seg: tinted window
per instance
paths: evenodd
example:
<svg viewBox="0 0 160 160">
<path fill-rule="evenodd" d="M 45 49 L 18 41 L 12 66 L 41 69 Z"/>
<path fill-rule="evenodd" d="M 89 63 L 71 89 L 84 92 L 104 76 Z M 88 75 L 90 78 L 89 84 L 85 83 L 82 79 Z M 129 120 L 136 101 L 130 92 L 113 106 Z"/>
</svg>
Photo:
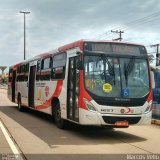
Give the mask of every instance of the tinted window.
<svg viewBox="0 0 160 160">
<path fill-rule="evenodd" d="M 23 67 L 25 67 L 24 70 L 24 81 L 28 81 L 29 68 L 29 64 L 27 64 Z"/>
<path fill-rule="evenodd" d="M 52 57 L 47 57 L 49 58 L 42 59 L 41 68 L 40 78 L 41 77 L 40 79 L 43 80 L 50 80 L 51 74 L 51 67 Z"/>
<path fill-rule="evenodd" d="M 65 66 L 66 62 L 66 53 L 61 53 L 54 56 L 53 64 L 53 68 L 64 66 Z"/>
<path fill-rule="evenodd" d="M 53 59 L 53 63 L 52 74 L 52 79 L 64 79 L 65 75 L 65 71 L 66 59 L 67 58 L 66 53 L 62 53 L 55 55 Z"/>
<path fill-rule="evenodd" d="M 41 60 L 38 60 L 37 63 L 37 69 L 36 76 L 36 80 L 40 80 L 41 67 Z"/>
<path fill-rule="evenodd" d="M 24 76 L 25 68 L 25 64 L 20 66 L 19 66 L 17 70 L 17 81 L 21 82 L 25 80 L 25 74 Z"/>
<path fill-rule="evenodd" d="M 50 68 L 50 58 L 47 58 L 43 60 L 43 69 L 47 69 Z"/>
</svg>

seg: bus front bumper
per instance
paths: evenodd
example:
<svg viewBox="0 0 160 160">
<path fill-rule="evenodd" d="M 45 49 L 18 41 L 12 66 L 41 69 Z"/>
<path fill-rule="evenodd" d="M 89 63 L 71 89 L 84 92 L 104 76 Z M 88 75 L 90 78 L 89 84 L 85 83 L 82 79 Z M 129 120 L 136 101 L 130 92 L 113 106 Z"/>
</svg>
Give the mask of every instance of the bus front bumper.
<svg viewBox="0 0 160 160">
<path fill-rule="evenodd" d="M 137 115 L 125 114 L 120 115 L 110 114 L 102 114 L 98 112 L 94 111 L 85 110 L 80 108 L 79 111 L 79 123 L 83 125 L 93 125 L 100 126 L 111 125 L 116 127 L 116 122 L 121 122 L 126 121 L 130 124 L 128 125 L 146 125 L 151 124 L 151 122 L 152 112 L 150 112 L 145 114 Z"/>
</svg>

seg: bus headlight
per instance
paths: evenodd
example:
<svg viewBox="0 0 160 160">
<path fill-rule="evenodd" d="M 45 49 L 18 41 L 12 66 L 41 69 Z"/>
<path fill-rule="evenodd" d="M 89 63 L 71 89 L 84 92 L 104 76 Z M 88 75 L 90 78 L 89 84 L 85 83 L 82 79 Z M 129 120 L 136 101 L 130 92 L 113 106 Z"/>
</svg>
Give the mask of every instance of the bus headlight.
<svg viewBox="0 0 160 160">
<path fill-rule="evenodd" d="M 85 104 L 88 109 L 88 110 L 92 111 L 96 111 L 96 109 L 95 108 L 91 102 L 84 98 L 85 99 L 83 99 Z"/>
</svg>

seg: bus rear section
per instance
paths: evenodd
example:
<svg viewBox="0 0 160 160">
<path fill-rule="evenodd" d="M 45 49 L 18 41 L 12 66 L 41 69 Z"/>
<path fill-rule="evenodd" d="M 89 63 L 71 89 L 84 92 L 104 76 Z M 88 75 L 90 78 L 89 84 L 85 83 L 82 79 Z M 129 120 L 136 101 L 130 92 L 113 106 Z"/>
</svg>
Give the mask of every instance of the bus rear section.
<svg viewBox="0 0 160 160">
<path fill-rule="evenodd" d="M 16 89 L 17 85 L 16 87 L 17 72 L 17 67 L 21 64 L 16 64 L 16 65 L 9 67 L 9 71 L 8 82 L 8 88 L 7 92 L 9 100 L 13 102 L 16 102 Z"/>
</svg>

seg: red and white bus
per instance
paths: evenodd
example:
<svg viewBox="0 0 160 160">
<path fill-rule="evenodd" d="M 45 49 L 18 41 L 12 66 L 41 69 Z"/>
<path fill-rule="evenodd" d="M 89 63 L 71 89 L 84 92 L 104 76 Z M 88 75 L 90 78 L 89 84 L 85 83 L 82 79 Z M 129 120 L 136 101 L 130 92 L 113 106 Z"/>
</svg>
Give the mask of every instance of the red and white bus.
<svg viewBox="0 0 160 160">
<path fill-rule="evenodd" d="M 73 43 L 60 47 L 57 49 L 35 57 L 33 59 L 27 60 L 13 66 L 9 70 L 8 96 L 11 101 L 17 103 L 20 111 L 21 111 L 26 107 L 43 112 L 54 116 L 56 125 L 61 129 L 65 126 L 67 121 L 69 121 L 83 125 L 109 126 L 116 127 L 127 127 L 131 125 L 151 124 L 152 106 L 152 91 L 149 65 L 147 53 L 145 48 L 143 45 L 120 42 L 112 41 L 102 41 L 80 40 Z"/>
</svg>

